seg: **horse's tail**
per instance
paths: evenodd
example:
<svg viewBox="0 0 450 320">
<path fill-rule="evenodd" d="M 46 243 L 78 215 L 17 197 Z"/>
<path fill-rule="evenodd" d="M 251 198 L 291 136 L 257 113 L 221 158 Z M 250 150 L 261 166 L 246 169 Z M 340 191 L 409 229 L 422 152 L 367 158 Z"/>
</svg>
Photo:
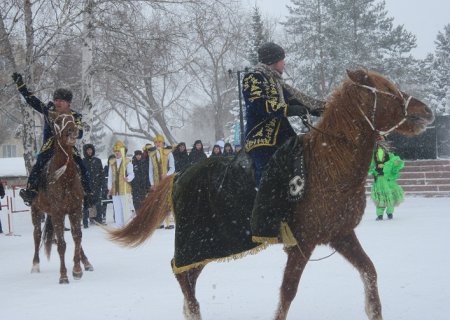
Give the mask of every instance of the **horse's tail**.
<svg viewBox="0 0 450 320">
<path fill-rule="evenodd" d="M 43 234 L 42 239 L 42 240 L 47 258 L 48 259 L 50 259 L 54 235 L 54 229 L 51 217 L 48 214 L 46 217 Z"/>
<path fill-rule="evenodd" d="M 145 242 L 162 223 L 171 210 L 171 195 L 174 175 L 164 178 L 156 187 L 156 190 L 149 192 L 148 196 L 143 201 L 135 216 L 123 229 L 111 230 L 108 231 L 110 239 L 125 246 L 136 247 Z"/>
</svg>

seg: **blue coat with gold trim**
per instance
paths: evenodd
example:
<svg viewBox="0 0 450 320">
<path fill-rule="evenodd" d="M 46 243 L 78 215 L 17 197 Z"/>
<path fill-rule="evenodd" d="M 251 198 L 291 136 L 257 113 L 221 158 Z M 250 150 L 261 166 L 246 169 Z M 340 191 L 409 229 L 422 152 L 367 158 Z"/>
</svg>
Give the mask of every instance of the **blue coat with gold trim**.
<svg viewBox="0 0 450 320">
<path fill-rule="evenodd" d="M 247 152 L 257 147 L 270 146 L 280 146 L 290 138 L 296 134 L 289 122 L 287 118 L 288 104 L 291 94 L 281 86 L 281 84 L 273 77 L 267 75 L 259 69 L 245 75 L 243 81 L 243 95 L 245 102 L 246 121 L 245 140 L 245 148 Z"/>
</svg>

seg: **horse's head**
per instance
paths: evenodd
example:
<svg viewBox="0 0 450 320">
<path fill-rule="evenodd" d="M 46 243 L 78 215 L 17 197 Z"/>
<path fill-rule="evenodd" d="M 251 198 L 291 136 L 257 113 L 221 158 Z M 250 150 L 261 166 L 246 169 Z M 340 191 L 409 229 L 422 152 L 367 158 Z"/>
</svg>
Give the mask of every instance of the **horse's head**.
<svg viewBox="0 0 450 320">
<path fill-rule="evenodd" d="M 74 117 L 70 114 L 61 114 L 52 112 L 49 117 L 51 118 L 53 123 L 53 127 L 56 139 L 64 146 L 73 146 L 76 144 L 76 140 L 79 134 L 79 130 L 76 125 Z"/>
<path fill-rule="evenodd" d="M 353 71 L 346 71 L 353 84 L 360 88 L 361 103 L 359 107 L 365 118 L 374 131 L 382 135 L 386 135 L 393 131 L 408 136 L 413 136 L 419 134 L 425 130 L 427 125 L 431 124 L 434 120 L 434 116 L 432 110 L 425 104 L 413 97 L 401 91 L 390 81 L 378 73 L 360 69 Z"/>
</svg>

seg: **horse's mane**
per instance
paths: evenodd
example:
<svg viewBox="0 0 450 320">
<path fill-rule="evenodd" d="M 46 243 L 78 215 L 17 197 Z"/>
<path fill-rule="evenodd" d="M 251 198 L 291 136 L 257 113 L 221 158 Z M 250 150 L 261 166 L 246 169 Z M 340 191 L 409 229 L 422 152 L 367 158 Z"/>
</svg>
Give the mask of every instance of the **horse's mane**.
<svg viewBox="0 0 450 320">
<path fill-rule="evenodd" d="M 310 149 L 309 155 L 310 159 L 310 163 L 316 164 L 321 163 L 321 169 L 328 178 L 328 181 L 319 181 L 321 184 L 338 183 L 342 174 L 356 168 L 349 165 L 349 154 L 353 156 L 362 147 L 372 150 L 375 137 L 374 132 L 367 130 L 363 130 L 367 124 L 356 106 L 357 104 L 363 106 L 365 101 L 372 93 L 366 89 L 356 86 L 352 80 L 348 78 L 343 81 L 339 87 L 334 90 L 327 101 L 325 110 L 322 118 L 317 127 L 318 130 L 312 130 L 308 138 Z M 376 81 L 379 77 L 388 83 L 390 83 L 380 75 L 374 72 L 368 71 L 368 79 Z M 355 163 L 356 166 L 365 164 Z"/>
</svg>

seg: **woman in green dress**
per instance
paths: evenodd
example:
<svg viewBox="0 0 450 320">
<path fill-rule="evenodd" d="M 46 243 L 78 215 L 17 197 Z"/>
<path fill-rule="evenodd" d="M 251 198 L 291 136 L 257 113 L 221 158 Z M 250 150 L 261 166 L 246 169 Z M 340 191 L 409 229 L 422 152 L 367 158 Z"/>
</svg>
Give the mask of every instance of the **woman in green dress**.
<svg viewBox="0 0 450 320">
<path fill-rule="evenodd" d="M 385 143 L 383 143 L 384 138 L 382 138 L 380 142 L 379 142 L 372 158 L 369 174 L 373 175 L 374 179 L 371 192 L 371 197 L 376 206 L 376 212 L 377 216 L 376 220 L 383 220 L 383 216 L 385 211 L 389 220 L 393 218 L 394 207 L 399 205 L 404 200 L 404 193 L 402 188 L 398 185 L 397 180 L 401 170 L 404 166 L 404 161 L 400 159 L 400 157 L 389 151 Z"/>
</svg>

